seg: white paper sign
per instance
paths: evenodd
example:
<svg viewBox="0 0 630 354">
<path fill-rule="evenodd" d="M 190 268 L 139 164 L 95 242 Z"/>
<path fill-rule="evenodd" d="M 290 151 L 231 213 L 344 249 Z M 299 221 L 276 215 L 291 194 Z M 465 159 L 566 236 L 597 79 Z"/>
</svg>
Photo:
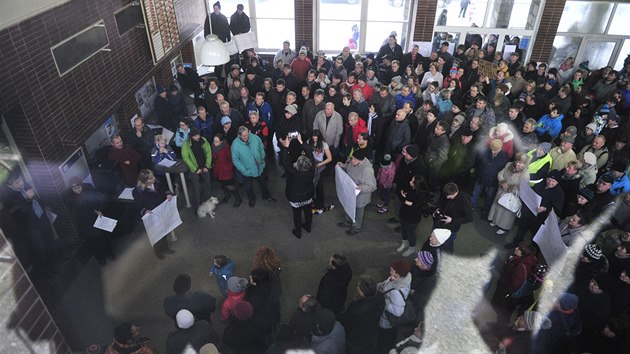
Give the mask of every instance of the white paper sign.
<svg viewBox="0 0 630 354">
<path fill-rule="evenodd" d="M 150 242 L 152 246 L 182 223 L 177 206 L 177 196 L 173 196 L 170 201 L 167 200 L 152 210 L 152 213 L 146 213 L 142 218 Z"/>
<path fill-rule="evenodd" d="M 254 48 L 258 48 L 257 36 L 253 31 L 247 33 L 239 34 L 232 37 L 232 41 L 236 42 L 237 47 L 238 51 L 242 51 L 246 49 Z"/>
<path fill-rule="evenodd" d="M 134 200 L 133 194 L 132 193 L 134 188 L 125 188 L 121 193 L 118 198 L 118 199 L 133 200 Z"/>
<path fill-rule="evenodd" d="M 504 46 L 503 59 L 509 62 L 510 57 L 511 53 L 516 52 L 516 45 L 506 45 Z"/>
<path fill-rule="evenodd" d="M 163 159 L 157 164 L 166 167 L 168 167 L 167 168 L 177 164 L 177 161 L 167 159 Z"/>
<path fill-rule="evenodd" d="M 530 187 L 527 179 L 521 179 L 519 187 L 519 196 L 523 202 L 534 215 L 538 215 L 537 209 L 540 205 L 542 198 Z M 544 182 L 539 183 L 545 183 Z"/>
<path fill-rule="evenodd" d="M 557 217 L 553 209 L 549 214 L 543 225 L 539 229 L 533 239 L 538 245 L 543 255 L 545 260 L 550 267 L 556 262 L 562 258 L 567 251 L 567 247 L 562 240 Z"/>
<path fill-rule="evenodd" d="M 345 211 L 352 221 L 355 222 L 356 204 L 356 195 L 360 192 L 357 188 L 357 186 L 347 173 L 339 166 L 335 166 L 335 174 L 336 188 L 337 196 L 341 203 Z"/>
<path fill-rule="evenodd" d="M 117 220 L 103 216 L 99 216 L 96 220 L 93 226 L 96 228 L 109 232 L 113 231 L 117 224 Z"/>
</svg>

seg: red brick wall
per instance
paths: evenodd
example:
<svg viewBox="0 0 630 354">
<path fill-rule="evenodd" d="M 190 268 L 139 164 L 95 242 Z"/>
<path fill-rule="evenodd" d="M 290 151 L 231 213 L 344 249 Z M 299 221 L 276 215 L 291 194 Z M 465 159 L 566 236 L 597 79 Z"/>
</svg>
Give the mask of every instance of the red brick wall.
<svg viewBox="0 0 630 354">
<path fill-rule="evenodd" d="M 119 37 L 113 13 L 131 0 L 73 0 L 0 32 L 0 70 L 6 75 L 0 82 L 0 109 L 18 145 L 19 150 L 25 160 L 37 190 L 44 198 L 61 216 L 56 225 L 64 238 L 75 236 L 60 195 L 65 186 L 57 168 L 108 116 L 114 113 L 123 133 L 129 130 L 128 120 L 137 110 L 133 93 L 154 74 L 170 84 L 170 59 L 179 53 L 179 48 L 163 59 L 157 66 L 153 66 L 145 29 L 134 29 Z M 110 43 L 111 52 L 100 52 L 61 78 L 55 66 L 50 47 L 103 18 Z M 185 42 L 205 20 L 205 6 L 203 0 L 177 0 L 175 4 L 181 41 Z"/>
<path fill-rule="evenodd" d="M 433 31 L 438 0 L 418 0 L 418 3 L 416 15 L 416 21 L 414 29 L 412 41 L 432 41 L 433 37 Z"/>
<path fill-rule="evenodd" d="M 314 48 L 313 37 L 313 17 L 314 1 L 318 0 L 295 0 L 294 4 L 295 12 L 295 47 L 297 47 L 303 42 L 307 42 L 310 49 Z"/>
<path fill-rule="evenodd" d="M 547 62 L 550 56 L 553 43 L 566 1 L 567 0 L 555 0 L 553 1 L 546 1 L 540 24 L 532 51 L 531 58 L 533 60 Z"/>
</svg>

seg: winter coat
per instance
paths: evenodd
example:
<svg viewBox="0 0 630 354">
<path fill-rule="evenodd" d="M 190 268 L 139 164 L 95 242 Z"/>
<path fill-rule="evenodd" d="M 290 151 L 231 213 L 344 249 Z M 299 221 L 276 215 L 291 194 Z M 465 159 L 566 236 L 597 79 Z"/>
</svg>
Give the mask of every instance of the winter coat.
<svg viewBox="0 0 630 354">
<path fill-rule="evenodd" d="M 172 194 L 168 191 L 156 180 L 154 184 L 154 190 L 147 188 L 142 190 L 137 187 L 133 189 L 132 194 L 134 198 L 134 204 L 138 212 L 139 212 L 142 217 L 147 210 L 151 210 L 158 206 L 166 200 L 168 194 Z"/>
<path fill-rule="evenodd" d="M 498 173 L 505 167 L 509 160 L 508 156 L 504 151 L 500 151 L 496 156 L 492 157 L 492 153 L 488 148 L 484 153 L 480 154 L 476 165 L 477 171 L 477 182 L 487 187 L 494 188 L 498 183 Z"/>
<path fill-rule="evenodd" d="M 284 156 L 283 160 L 283 165 L 286 175 L 286 181 L 285 194 L 287 199 L 291 202 L 303 202 L 312 198 L 314 193 L 314 188 L 313 181 L 315 172 L 313 166 L 305 172 L 298 171 L 293 165 L 288 155 L 288 150 L 285 149 L 281 152 Z"/>
<path fill-rule="evenodd" d="M 239 13 L 237 10 L 230 18 L 230 29 L 233 35 L 235 35 L 249 32 L 251 27 L 250 22 L 249 16 L 243 12 Z"/>
<path fill-rule="evenodd" d="M 571 148 L 567 153 L 563 153 L 561 147 L 555 147 L 550 150 L 549 154 L 552 159 L 552 164 L 550 170 L 561 170 L 565 168 L 568 162 L 577 159 L 575 152 Z"/>
<path fill-rule="evenodd" d="M 230 347 L 234 353 L 245 354 L 263 354 L 267 346 L 266 343 L 265 332 L 255 324 L 253 320 L 240 321 L 233 318 L 230 323 L 226 328 L 223 335 L 223 340 L 224 344 Z"/>
<path fill-rule="evenodd" d="M 208 343 L 219 344 L 219 336 L 209 322 L 201 320 L 194 323 L 192 327 L 185 329 L 177 329 L 169 333 L 166 339 L 166 354 L 180 354 L 184 352 L 185 348 L 189 345 L 197 352 L 201 349 L 201 347 Z"/>
<path fill-rule="evenodd" d="M 509 159 L 513 158 L 514 150 L 514 134 L 509 130 L 502 135 L 496 137 L 496 127 L 492 127 L 489 131 L 490 140 L 488 142 L 488 146 L 492 139 L 497 139 L 503 142 L 502 150 L 506 153 Z"/>
<path fill-rule="evenodd" d="M 335 322 L 334 326 L 330 334 L 320 336 L 314 335 L 312 337 L 311 344 L 312 348 L 315 353 L 338 354 L 345 354 L 345 343 L 346 341 L 344 328 L 339 322 Z"/>
<path fill-rule="evenodd" d="M 335 111 L 330 118 L 327 118 L 324 109 L 315 115 L 315 119 L 313 125 L 313 130 L 318 129 L 322 134 L 325 142 L 332 148 L 339 148 L 340 139 L 343 129 L 343 121 L 341 115 Z"/>
<path fill-rule="evenodd" d="M 209 169 L 212 167 L 212 153 L 210 145 L 205 138 L 201 137 L 202 144 L 202 148 L 204 152 L 205 156 L 205 165 L 203 166 L 198 165 L 198 163 L 192 149 L 192 143 L 191 138 L 186 141 L 183 145 L 181 151 L 183 160 L 189 168 L 192 173 L 195 173 L 196 171 L 205 167 Z"/>
<path fill-rule="evenodd" d="M 436 169 L 437 173 L 448 158 L 448 154 L 450 146 L 448 135 L 445 133 L 438 137 L 434 134 L 431 134 L 429 138 L 427 149 L 424 155 L 424 160 L 426 165 L 432 169 Z"/>
<path fill-rule="evenodd" d="M 404 146 L 408 145 L 411 141 L 411 132 L 409 124 L 408 119 L 401 121 L 397 121 L 395 120 L 391 122 L 388 133 L 386 139 L 386 145 L 385 152 L 390 154 L 395 153 L 400 153 Z"/>
<path fill-rule="evenodd" d="M 246 177 L 260 177 L 265 167 L 265 152 L 264 147 L 260 138 L 253 134 L 249 134 L 248 142 L 245 142 L 239 138 L 234 140 L 231 147 L 232 161 L 235 168 Z"/>
<path fill-rule="evenodd" d="M 501 273 L 497 286 L 497 291 L 501 291 L 503 295 L 511 294 L 520 288 L 521 285 L 529 278 L 532 269 L 537 261 L 535 255 L 531 255 L 518 257 L 514 256 L 511 260 L 506 263 Z"/>
<path fill-rule="evenodd" d="M 327 308 L 334 312 L 338 316 L 343 311 L 347 296 L 347 291 L 349 283 L 352 277 L 352 270 L 349 264 L 347 263 L 336 269 L 328 269 L 328 270 L 321 279 L 319 285 L 317 292 L 317 300 L 323 308 Z"/>
<path fill-rule="evenodd" d="M 214 263 L 209 272 L 213 273 L 217 281 L 220 291 L 223 296 L 227 296 L 227 280 L 232 277 L 234 272 L 235 264 L 231 259 L 228 259 L 226 264 L 221 267 L 214 265 Z"/>
<path fill-rule="evenodd" d="M 399 212 L 400 220 L 407 223 L 420 223 L 422 216 L 422 209 L 426 199 L 426 194 L 420 190 L 419 194 L 414 187 L 413 189 L 408 183 L 407 186 L 402 186 L 402 190 L 405 192 L 405 196 L 400 196 L 402 201 Z"/>
<path fill-rule="evenodd" d="M 236 304 L 240 302 L 245 301 L 246 291 L 238 292 L 234 292 L 227 290 L 227 297 L 223 303 L 222 302 L 220 318 L 222 322 L 226 323 L 230 318 L 233 313 Z"/>
<path fill-rule="evenodd" d="M 228 143 L 224 140 L 225 146 L 219 150 L 219 147 L 212 146 L 212 157 L 214 164 L 212 169 L 214 177 L 218 181 L 231 181 L 234 177 L 234 167 L 232 162 L 232 158 L 231 149 Z"/>
<path fill-rule="evenodd" d="M 472 207 L 470 201 L 470 197 L 462 191 L 459 191 L 459 193 L 454 199 L 449 199 L 444 195 L 441 196 L 438 203 L 438 207 L 443 215 L 451 217 L 452 219 L 450 223 L 445 223 L 440 220 L 436 220 L 434 223 L 434 228 L 445 228 L 455 232 L 459 231 L 462 224 L 472 222 Z"/>
<path fill-rule="evenodd" d="M 377 176 L 377 183 L 379 187 L 384 189 L 388 189 L 392 188 L 396 171 L 396 166 L 393 162 L 386 166 L 381 166 L 378 171 Z"/>
<path fill-rule="evenodd" d="M 615 178 L 610 189 L 610 193 L 614 196 L 616 196 L 620 194 L 629 192 L 630 190 L 630 181 L 627 175 L 624 173 L 621 177 Z"/>
<path fill-rule="evenodd" d="M 264 101 L 260 107 L 256 105 L 255 101 L 252 101 L 247 107 L 247 112 L 253 111 L 257 111 L 259 113 L 260 121 L 265 122 L 268 126 L 273 127 L 274 122 L 274 118 L 272 108 L 270 104 Z"/>
<path fill-rule="evenodd" d="M 393 328 L 392 327 L 385 312 L 388 312 L 395 316 L 400 316 L 404 313 L 405 303 L 406 300 L 409 295 L 412 277 L 410 272 L 405 276 L 392 281 L 388 279 L 378 284 L 377 289 L 385 295 L 385 307 L 379 322 L 379 327 L 385 329 Z"/>
<path fill-rule="evenodd" d="M 382 293 L 378 292 L 373 296 L 353 300 L 348 306 L 346 310 L 341 317 L 341 322 L 344 327 L 346 334 L 346 340 L 349 347 L 360 349 L 360 353 L 371 353 L 376 352 L 378 325 L 381 316 L 385 307 L 385 298 Z"/>
<path fill-rule="evenodd" d="M 352 127 L 352 137 L 349 136 L 349 132 L 350 124 L 348 123 L 345 124 L 344 134 L 343 141 L 346 146 L 351 146 L 357 142 L 358 137 L 360 133 L 368 132 L 366 122 L 360 117 L 354 127 Z"/>
<path fill-rule="evenodd" d="M 352 165 L 351 163 L 346 165 L 345 170 L 360 190 L 360 192 L 357 196 L 356 204 L 356 208 L 362 208 L 369 204 L 371 200 L 371 195 L 376 189 L 376 181 L 372 165 L 366 157 L 356 166 Z"/>
<path fill-rule="evenodd" d="M 194 292 L 181 295 L 173 295 L 165 298 L 163 304 L 164 313 L 175 321 L 177 312 L 183 309 L 189 310 L 194 315 L 196 320 L 203 320 L 211 322 L 211 314 L 216 310 L 216 299 L 208 293 L 200 292 Z"/>
<path fill-rule="evenodd" d="M 549 114 L 546 114 L 538 120 L 536 128 L 536 132 L 539 136 L 543 136 L 546 133 L 550 135 L 552 139 L 556 139 L 560 133 L 562 129 L 562 119 L 565 117 L 561 114 L 555 118 L 551 118 Z"/>
</svg>

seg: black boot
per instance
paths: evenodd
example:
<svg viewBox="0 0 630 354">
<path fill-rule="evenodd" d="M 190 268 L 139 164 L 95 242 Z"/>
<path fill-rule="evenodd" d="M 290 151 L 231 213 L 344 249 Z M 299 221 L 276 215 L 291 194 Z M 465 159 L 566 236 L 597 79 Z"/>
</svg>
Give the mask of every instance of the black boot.
<svg viewBox="0 0 630 354">
<path fill-rule="evenodd" d="M 231 193 L 228 187 L 226 186 L 222 186 L 222 188 L 224 195 L 223 200 L 222 198 L 221 203 L 227 203 L 229 200 L 231 196 Z"/>
<path fill-rule="evenodd" d="M 239 207 L 241 204 L 242 200 L 236 187 L 237 186 L 232 186 L 233 189 L 231 190 L 233 195 L 234 195 L 235 199 L 233 206 L 235 208 Z"/>
</svg>

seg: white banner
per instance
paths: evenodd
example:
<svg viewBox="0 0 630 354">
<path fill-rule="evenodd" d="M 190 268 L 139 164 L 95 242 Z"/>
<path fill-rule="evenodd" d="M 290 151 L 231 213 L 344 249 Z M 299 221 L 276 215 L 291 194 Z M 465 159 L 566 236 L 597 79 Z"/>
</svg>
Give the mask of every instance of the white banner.
<svg viewBox="0 0 630 354">
<path fill-rule="evenodd" d="M 543 225 L 539 229 L 533 239 L 533 241 L 537 243 L 544 257 L 546 262 L 550 267 L 559 260 L 561 260 L 564 255 L 567 251 L 567 247 L 562 240 L 557 217 L 553 209 L 549 214 Z"/>
<path fill-rule="evenodd" d="M 357 188 L 357 186 L 347 173 L 339 166 L 335 166 L 335 176 L 336 188 L 337 196 L 341 203 L 345 211 L 352 221 L 355 222 L 356 204 L 356 195 L 360 192 Z"/>
<path fill-rule="evenodd" d="M 537 215 L 538 213 L 537 209 L 540 205 L 542 198 L 530 187 L 528 183 L 528 179 L 524 178 L 521 178 L 519 188 L 519 196 L 523 202 L 534 215 Z M 539 183 L 545 183 L 544 179 L 543 181 Z"/>
<path fill-rule="evenodd" d="M 151 213 L 146 213 L 142 218 L 150 242 L 152 246 L 182 223 L 177 207 L 177 196 L 173 196 L 170 201 L 166 200 L 160 205 L 153 209 Z"/>
</svg>

